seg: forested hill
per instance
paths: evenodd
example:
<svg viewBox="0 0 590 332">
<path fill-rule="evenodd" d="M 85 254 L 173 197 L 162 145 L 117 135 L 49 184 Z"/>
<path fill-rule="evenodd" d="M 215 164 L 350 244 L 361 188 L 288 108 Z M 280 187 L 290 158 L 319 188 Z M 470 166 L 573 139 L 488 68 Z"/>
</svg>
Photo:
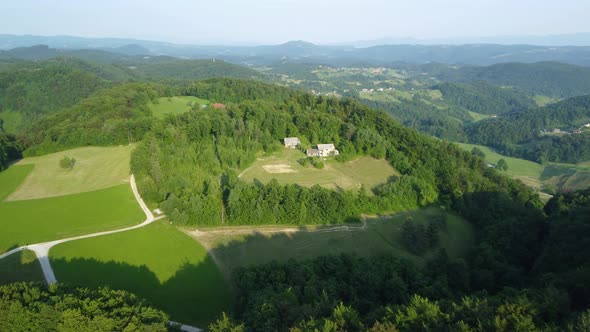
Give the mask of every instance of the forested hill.
<svg viewBox="0 0 590 332">
<path fill-rule="evenodd" d="M 0 62 L 0 118 L 6 122 L 5 130 L 10 131 L 22 131 L 26 125 L 48 114 L 70 107 L 99 90 L 130 81 L 149 82 L 166 82 L 170 85 L 184 84 L 188 81 L 216 77 L 227 77 L 257 79 L 263 79 L 263 74 L 251 69 L 221 61 L 209 60 L 183 60 L 166 57 L 144 58 L 127 57 L 124 61 L 106 62 L 88 62 L 77 58 L 60 56 L 45 61 L 37 62 L 6 60 Z"/>
<path fill-rule="evenodd" d="M 496 85 L 516 87 L 530 93 L 561 98 L 590 94 L 590 68 L 555 62 L 540 62 L 531 64 L 521 63 L 503 63 L 480 67 L 469 66 L 461 67 L 429 64 L 421 67 L 425 71 L 444 81 L 469 82 L 479 80 L 487 81 Z"/>
<path fill-rule="evenodd" d="M 499 144 L 510 144 L 519 143 L 540 135 L 541 130 L 551 131 L 555 128 L 559 128 L 565 131 L 571 132 L 590 122 L 590 95 L 572 98 L 543 107 L 531 110 L 511 113 L 492 119 L 481 121 L 471 127 L 471 137 L 472 141 L 486 145 Z"/>
<path fill-rule="evenodd" d="M 461 107 L 473 112 L 489 115 L 494 115 L 534 108 L 536 108 L 536 104 L 529 96 L 522 92 L 514 89 L 501 87 L 490 84 L 483 81 L 476 81 L 469 84 L 447 82 L 433 86 L 431 89 L 439 90 L 442 94 L 445 102 L 454 105 Z"/>
<path fill-rule="evenodd" d="M 521 112 L 510 113 L 500 117 L 479 122 L 474 124 L 468 128 L 468 135 L 471 142 L 495 147 L 507 154 L 520 156 L 530 160 L 539 161 L 569 162 L 573 163 L 590 159 L 590 134 L 586 130 L 578 134 L 577 129 L 590 122 L 590 96 L 582 96 L 569 99 L 537 109 Z M 555 136 L 549 134 L 556 128 L 561 129 L 568 134 Z"/>
<path fill-rule="evenodd" d="M 324 98 L 266 84 L 235 80 L 212 80 L 193 84 L 186 89 L 186 94 L 226 103 L 227 109 L 207 108 L 153 123 L 154 127 L 132 157 L 132 168 L 143 196 L 159 205 L 176 222 L 182 224 L 204 224 L 215 225 L 220 223 L 221 208 L 225 208 L 225 224 L 276 223 L 341 223 L 363 213 L 390 212 L 424 205 L 436 201 L 451 202 L 473 189 L 494 191 L 515 190 L 535 196 L 526 189 L 487 169 L 482 161 L 448 143 L 430 138 L 400 125 L 384 112 L 375 111 L 351 99 Z M 341 192 L 315 187 L 309 189 L 296 186 L 280 187 L 276 182 L 260 186 L 245 184 L 236 178 L 237 171 L 248 167 L 260 152 L 271 153 L 282 148 L 282 138 L 297 135 L 304 143 L 303 148 L 323 142 L 333 142 L 340 151 L 339 160 L 345 161 L 364 155 L 387 160 L 403 175 L 375 188 L 366 188 L 358 192 Z M 319 209 L 321 200 L 330 208 L 325 210 Z M 371 190 L 374 196 L 366 196 L 365 190 Z"/>
<path fill-rule="evenodd" d="M 71 106 L 100 89 L 108 86 L 106 79 L 111 74 L 95 66 L 73 59 L 57 59 L 37 64 L 31 63 L 12 70 L 0 71 L 0 111 L 10 110 L 25 114 L 30 119 Z"/>
</svg>

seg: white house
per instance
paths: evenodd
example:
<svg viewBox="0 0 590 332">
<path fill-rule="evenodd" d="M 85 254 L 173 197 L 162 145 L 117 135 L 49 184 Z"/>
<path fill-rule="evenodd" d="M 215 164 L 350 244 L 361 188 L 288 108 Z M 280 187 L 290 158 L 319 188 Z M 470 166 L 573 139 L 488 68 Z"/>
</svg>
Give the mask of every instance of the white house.
<svg viewBox="0 0 590 332">
<path fill-rule="evenodd" d="M 319 156 L 324 157 L 333 156 L 337 156 L 339 153 L 339 151 L 335 149 L 335 148 L 334 144 L 318 144 L 317 147 L 318 153 L 319 151 Z"/>
<path fill-rule="evenodd" d="M 299 138 L 297 137 L 287 137 L 285 138 L 284 139 L 284 144 L 285 148 L 289 148 L 293 149 L 297 148 L 300 144 L 301 143 Z"/>
</svg>

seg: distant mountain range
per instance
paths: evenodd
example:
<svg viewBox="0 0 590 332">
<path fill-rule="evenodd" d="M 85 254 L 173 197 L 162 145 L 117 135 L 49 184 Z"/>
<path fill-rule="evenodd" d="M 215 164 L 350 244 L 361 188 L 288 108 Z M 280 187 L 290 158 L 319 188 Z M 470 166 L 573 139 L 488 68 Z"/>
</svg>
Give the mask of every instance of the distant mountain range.
<svg viewBox="0 0 590 332">
<path fill-rule="evenodd" d="M 445 38 L 432 38 L 428 39 L 422 38 L 403 38 L 397 37 L 383 38 L 372 40 L 365 40 L 342 43 L 337 43 L 334 45 L 351 45 L 357 47 L 368 47 L 382 45 L 397 45 L 401 44 L 420 45 L 454 45 L 477 44 L 521 45 L 554 46 L 590 46 L 590 33 L 574 33 L 572 34 L 544 35 L 503 36 L 481 37 Z"/>
<path fill-rule="evenodd" d="M 96 38 L 86 38 L 66 36 L 55 36 L 51 37 L 33 36 L 0 35 L 0 49 L 11 50 L 0 53 L 1 57 L 19 57 L 19 54 L 28 53 L 23 47 L 29 47 L 37 45 L 47 45 L 45 52 L 52 49 L 57 53 L 67 50 L 94 50 L 126 55 L 161 55 L 185 58 L 202 59 L 215 58 L 246 65 L 267 65 L 282 61 L 328 64 L 339 66 L 347 66 L 360 64 L 375 65 L 387 65 L 400 62 L 418 64 L 434 62 L 463 65 L 489 65 L 497 63 L 514 62 L 532 63 L 543 61 L 553 61 L 585 66 L 590 66 L 590 46 L 556 46 L 481 44 L 449 45 L 415 45 L 409 44 L 381 45 L 366 47 L 358 47 L 343 45 L 318 45 L 303 41 L 293 41 L 278 45 L 252 46 L 211 46 L 185 45 L 152 41 L 126 39 Z M 583 34 L 578 37 L 582 40 L 587 36 Z"/>
</svg>

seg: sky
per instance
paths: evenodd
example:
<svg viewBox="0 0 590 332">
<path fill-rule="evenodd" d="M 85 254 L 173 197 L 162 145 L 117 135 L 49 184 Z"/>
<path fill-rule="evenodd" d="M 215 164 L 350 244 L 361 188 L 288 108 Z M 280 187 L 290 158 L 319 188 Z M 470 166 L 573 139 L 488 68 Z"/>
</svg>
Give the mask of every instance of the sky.
<svg viewBox="0 0 590 332">
<path fill-rule="evenodd" d="M 161 0 L 0 0 L 0 34 L 69 35 L 87 37 L 110 37 L 143 39 L 195 44 L 259 44 L 280 43 L 292 40 L 302 40 L 324 44 L 385 38 L 449 39 L 472 37 L 520 35 L 548 35 L 590 32 L 590 0 L 363 0 L 359 1 L 343 0 L 207 0 Z"/>
</svg>

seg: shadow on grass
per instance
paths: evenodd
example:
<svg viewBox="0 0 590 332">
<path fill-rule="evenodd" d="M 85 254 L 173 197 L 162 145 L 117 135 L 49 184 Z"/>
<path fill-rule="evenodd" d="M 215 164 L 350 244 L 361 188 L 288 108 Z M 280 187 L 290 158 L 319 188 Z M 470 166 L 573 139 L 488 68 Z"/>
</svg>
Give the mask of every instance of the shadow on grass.
<svg viewBox="0 0 590 332">
<path fill-rule="evenodd" d="M 575 169 L 577 168 L 558 165 L 549 165 L 544 168 L 544 169 L 540 177 L 541 180 L 546 180 L 553 177 L 570 176 L 574 174 L 579 170 Z"/>
<path fill-rule="evenodd" d="M 108 262 L 102 262 L 95 259 L 76 258 L 69 260 L 60 258 L 51 260 L 57 278 L 60 282 L 92 288 L 100 286 L 108 286 L 113 289 L 121 289 L 129 291 L 145 299 L 156 307 L 164 311 L 170 315 L 172 320 L 201 327 L 205 327 L 219 316 L 222 311 L 228 311 L 230 303 L 229 289 L 223 281 L 212 259 L 209 256 L 197 266 L 190 264 L 183 265 L 172 278 L 163 282 L 159 281 L 155 273 L 145 266 L 136 266 L 112 261 Z"/>
<path fill-rule="evenodd" d="M 210 229 L 194 233 L 194 237 L 208 248 L 210 253 L 215 259 L 227 280 L 232 280 L 232 270 L 238 267 L 246 267 L 269 263 L 273 261 L 284 262 L 290 259 L 300 260 L 313 259 L 321 256 L 347 254 L 363 257 L 369 257 L 377 255 L 392 255 L 410 260 L 419 265 L 436 253 L 442 246 L 452 258 L 464 257 L 473 245 L 473 231 L 468 222 L 455 215 L 442 212 L 447 222 L 447 228 L 439 230 L 440 242 L 436 246 L 419 255 L 409 252 L 403 244 L 401 231 L 403 223 L 409 219 L 424 225 L 441 216 L 441 209 L 432 207 L 419 210 L 400 213 L 395 215 L 370 218 L 366 227 L 356 219 L 349 223 L 311 227 L 302 225 L 288 226 L 278 228 L 261 226 L 262 228 L 249 231 L 239 227 L 234 231 L 225 228 L 221 230 Z"/>
<path fill-rule="evenodd" d="M 0 285 L 14 282 L 25 281 L 35 281 L 44 282 L 43 272 L 34 252 L 27 250 L 19 252 L 15 253 L 1 260 L 0 261 Z"/>
</svg>

